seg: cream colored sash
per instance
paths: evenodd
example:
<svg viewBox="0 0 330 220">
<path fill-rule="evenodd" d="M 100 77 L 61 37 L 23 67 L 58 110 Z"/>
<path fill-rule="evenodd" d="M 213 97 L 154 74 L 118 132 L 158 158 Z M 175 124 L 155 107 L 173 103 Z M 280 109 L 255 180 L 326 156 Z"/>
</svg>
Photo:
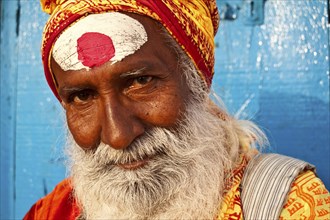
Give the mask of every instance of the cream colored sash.
<svg viewBox="0 0 330 220">
<path fill-rule="evenodd" d="M 291 189 L 291 185 L 299 174 L 306 169 L 314 169 L 314 167 L 306 162 L 286 156 L 275 154 L 259 154 L 249 162 L 244 174 L 242 181 L 242 191 L 241 196 L 243 209 L 244 219 L 250 220 L 271 220 L 279 219 L 281 212 L 286 201 L 287 195 Z"/>
</svg>

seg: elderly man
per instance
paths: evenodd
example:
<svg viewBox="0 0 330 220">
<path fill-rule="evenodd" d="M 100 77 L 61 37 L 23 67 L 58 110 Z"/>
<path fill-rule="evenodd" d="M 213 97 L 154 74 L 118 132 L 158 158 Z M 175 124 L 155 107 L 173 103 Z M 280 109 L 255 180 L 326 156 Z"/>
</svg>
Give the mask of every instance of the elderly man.
<svg viewBox="0 0 330 220">
<path fill-rule="evenodd" d="M 219 22 L 216 4 L 214 0 L 175 1 L 161 0 L 157 1 L 137 0 L 73 0 L 51 1 L 42 1 L 42 8 L 52 15 L 45 26 L 42 49 L 43 60 L 47 82 L 65 110 L 70 134 L 68 138 L 69 178 L 60 183 L 51 193 L 36 203 L 26 215 L 25 219 L 239 219 L 287 219 L 316 218 L 320 219 L 329 217 L 330 196 L 323 184 L 313 173 L 313 167 L 302 161 L 278 155 L 260 155 L 254 146 L 263 144 L 266 140 L 263 134 L 252 122 L 235 120 L 209 100 L 209 90 L 214 70 L 214 38 Z"/>
</svg>

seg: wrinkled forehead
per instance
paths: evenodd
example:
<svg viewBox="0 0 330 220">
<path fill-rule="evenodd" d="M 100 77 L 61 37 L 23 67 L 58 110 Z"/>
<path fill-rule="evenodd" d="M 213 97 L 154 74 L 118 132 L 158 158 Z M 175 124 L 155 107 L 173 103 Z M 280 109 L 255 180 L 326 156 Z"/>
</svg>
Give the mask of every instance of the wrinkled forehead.
<svg viewBox="0 0 330 220">
<path fill-rule="evenodd" d="M 142 47 L 148 40 L 147 32 L 142 24 L 137 20 L 127 15 L 117 12 L 109 12 L 111 13 L 93 14 L 89 15 L 77 21 L 62 33 L 55 43 L 52 51 L 52 55 L 54 59 L 64 71 L 71 70 L 88 69 L 99 66 L 107 62 L 115 63 L 134 53 Z"/>
</svg>

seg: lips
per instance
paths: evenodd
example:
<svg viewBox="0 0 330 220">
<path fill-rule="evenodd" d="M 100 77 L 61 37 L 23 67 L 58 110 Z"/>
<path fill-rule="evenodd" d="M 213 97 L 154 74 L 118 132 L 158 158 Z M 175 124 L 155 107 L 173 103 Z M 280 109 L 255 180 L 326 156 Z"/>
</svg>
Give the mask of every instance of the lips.
<svg viewBox="0 0 330 220">
<path fill-rule="evenodd" d="M 116 163 L 116 166 L 126 170 L 135 170 L 141 168 L 142 168 L 148 164 L 152 160 L 163 156 L 166 155 L 165 150 L 164 152 L 163 148 L 159 147 L 158 149 L 154 150 L 153 154 L 150 154 L 142 156 L 140 160 L 133 160 L 129 162 L 121 163 Z"/>
<path fill-rule="evenodd" d="M 129 170 L 134 170 L 140 168 L 141 168 L 146 165 L 147 165 L 147 164 L 150 160 L 150 158 L 145 158 L 147 159 L 138 160 L 140 161 L 135 161 L 127 163 L 122 164 L 118 164 L 116 165 L 124 169 Z"/>
</svg>

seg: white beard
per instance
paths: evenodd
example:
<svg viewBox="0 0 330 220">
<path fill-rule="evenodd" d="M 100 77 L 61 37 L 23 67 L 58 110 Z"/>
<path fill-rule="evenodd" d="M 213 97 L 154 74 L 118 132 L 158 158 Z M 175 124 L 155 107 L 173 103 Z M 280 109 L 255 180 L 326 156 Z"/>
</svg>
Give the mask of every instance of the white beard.
<svg viewBox="0 0 330 220">
<path fill-rule="evenodd" d="M 95 151 L 84 152 L 73 140 L 68 150 L 70 161 L 69 167 L 75 195 L 82 211 L 81 218 L 92 219 L 214 219 L 221 205 L 225 176 L 225 172 L 230 170 L 237 156 L 238 148 L 237 137 L 233 137 L 233 129 L 230 122 L 221 120 L 207 109 L 207 103 L 201 104 L 191 104 L 187 107 L 186 116 L 175 131 L 157 127 L 150 130 L 142 137 L 137 139 L 127 148 L 123 150 L 116 150 L 109 146 L 101 143 Z M 121 168 L 115 164 L 135 161 L 145 157 L 152 158 L 144 167 L 133 170 L 129 170 Z"/>
</svg>

